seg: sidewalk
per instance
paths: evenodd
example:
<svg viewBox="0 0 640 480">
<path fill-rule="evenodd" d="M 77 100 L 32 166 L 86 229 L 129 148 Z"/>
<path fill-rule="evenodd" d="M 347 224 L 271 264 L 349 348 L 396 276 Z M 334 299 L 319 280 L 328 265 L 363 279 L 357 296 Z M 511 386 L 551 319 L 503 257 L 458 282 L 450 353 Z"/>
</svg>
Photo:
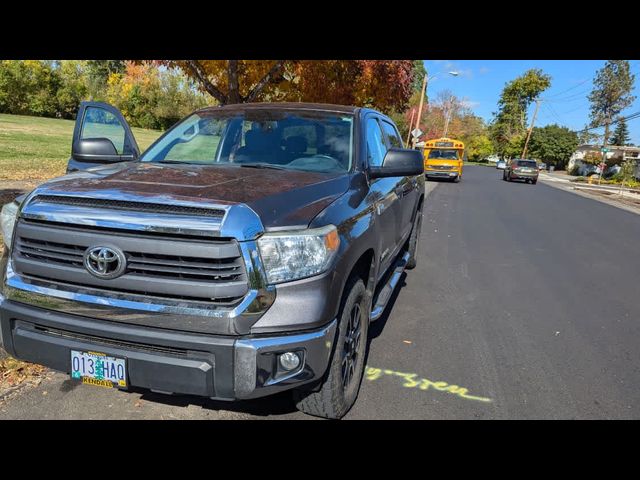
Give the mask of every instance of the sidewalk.
<svg viewBox="0 0 640 480">
<path fill-rule="evenodd" d="M 585 182 L 577 182 L 571 181 L 577 177 L 569 176 L 566 172 L 540 172 L 539 179 L 548 185 L 557 188 L 620 208 L 629 211 L 633 213 L 640 214 L 640 190 L 624 188 L 621 192 L 620 186 L 614 185 L 605 185 L 589 184 Z"/>
</svg>

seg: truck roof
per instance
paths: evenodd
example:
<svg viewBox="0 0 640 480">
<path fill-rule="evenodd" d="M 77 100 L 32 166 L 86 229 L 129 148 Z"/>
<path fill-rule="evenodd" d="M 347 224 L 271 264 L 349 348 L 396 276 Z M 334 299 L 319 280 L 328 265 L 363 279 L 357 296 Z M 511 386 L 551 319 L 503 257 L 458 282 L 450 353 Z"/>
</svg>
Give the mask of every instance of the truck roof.
<svg viewBox="0 0 640 480">
<path fill-rule="evenodd" d="M 239 110 L 279 109 L 294 110 L 306 110 L 329 111 L 355 114 L 360 107 L 342 105 L 318 103 L 292 102 L 260 102 L 258 103 L 229 104 L 227 105 L 206 107 L 197 111 L 204 112 L 210 112 L 222 110 L 228 111 Z"/>
</svg>

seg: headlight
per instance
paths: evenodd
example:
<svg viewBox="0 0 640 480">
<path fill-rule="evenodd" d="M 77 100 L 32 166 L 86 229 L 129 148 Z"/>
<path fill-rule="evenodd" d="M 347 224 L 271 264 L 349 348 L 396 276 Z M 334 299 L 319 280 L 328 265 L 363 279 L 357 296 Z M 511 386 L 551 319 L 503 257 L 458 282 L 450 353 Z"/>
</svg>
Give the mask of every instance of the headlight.
<svg viewBox="0 0 640 480">
<path fill-rule="evenodd" d="M 340 243 L 336 227 L 332 224 L 321 228 L 289 232 L 267 233 L 258 240 L 258 245 L 266 273 L 268 283 L 273 284 L 307 277 L 321 273 L 326 270 L 337 252 Z"/>
<path fill-rule="evenodd" d="M 19 207 L 17 203 L 13 202 L 3 206 L 0 215 L 0 223 L 2 235 L 5 243 L 8 247 L 10 246 L 18 209 Z"/>
</svg>

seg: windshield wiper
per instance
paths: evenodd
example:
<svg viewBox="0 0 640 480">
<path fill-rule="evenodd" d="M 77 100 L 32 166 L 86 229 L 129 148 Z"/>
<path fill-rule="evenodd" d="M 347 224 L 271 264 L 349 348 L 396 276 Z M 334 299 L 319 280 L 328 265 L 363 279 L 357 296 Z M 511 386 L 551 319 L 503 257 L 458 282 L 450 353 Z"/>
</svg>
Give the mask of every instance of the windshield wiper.
<svg viewBox="0 0 640 480">
<path fill-rule="evenodd" d="M 282 170 L 288 170 L 287 168 L 282 166 L 273 164 L 265 163 L 238 163 L 237 165 L 244 168 L 258 168 Z"/>
</svg>

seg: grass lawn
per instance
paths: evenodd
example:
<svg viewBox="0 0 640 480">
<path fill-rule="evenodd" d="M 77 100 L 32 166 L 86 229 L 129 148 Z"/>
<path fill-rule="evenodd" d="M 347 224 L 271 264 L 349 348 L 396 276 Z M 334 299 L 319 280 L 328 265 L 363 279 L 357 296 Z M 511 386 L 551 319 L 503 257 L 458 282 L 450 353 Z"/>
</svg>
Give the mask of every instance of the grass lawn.
<svg viewBox="0 0 640 480">
<path fill-rule="evenodd" d="M 64 174 L 67 162 L 70 155 L 74 121 L 27 116 L 0 114 L 0 180 L 44 180 Z M 132 128 L 135 138 L 141 150 L 145 149 L 163 132 L 138 128 Z"/>
</svg>

